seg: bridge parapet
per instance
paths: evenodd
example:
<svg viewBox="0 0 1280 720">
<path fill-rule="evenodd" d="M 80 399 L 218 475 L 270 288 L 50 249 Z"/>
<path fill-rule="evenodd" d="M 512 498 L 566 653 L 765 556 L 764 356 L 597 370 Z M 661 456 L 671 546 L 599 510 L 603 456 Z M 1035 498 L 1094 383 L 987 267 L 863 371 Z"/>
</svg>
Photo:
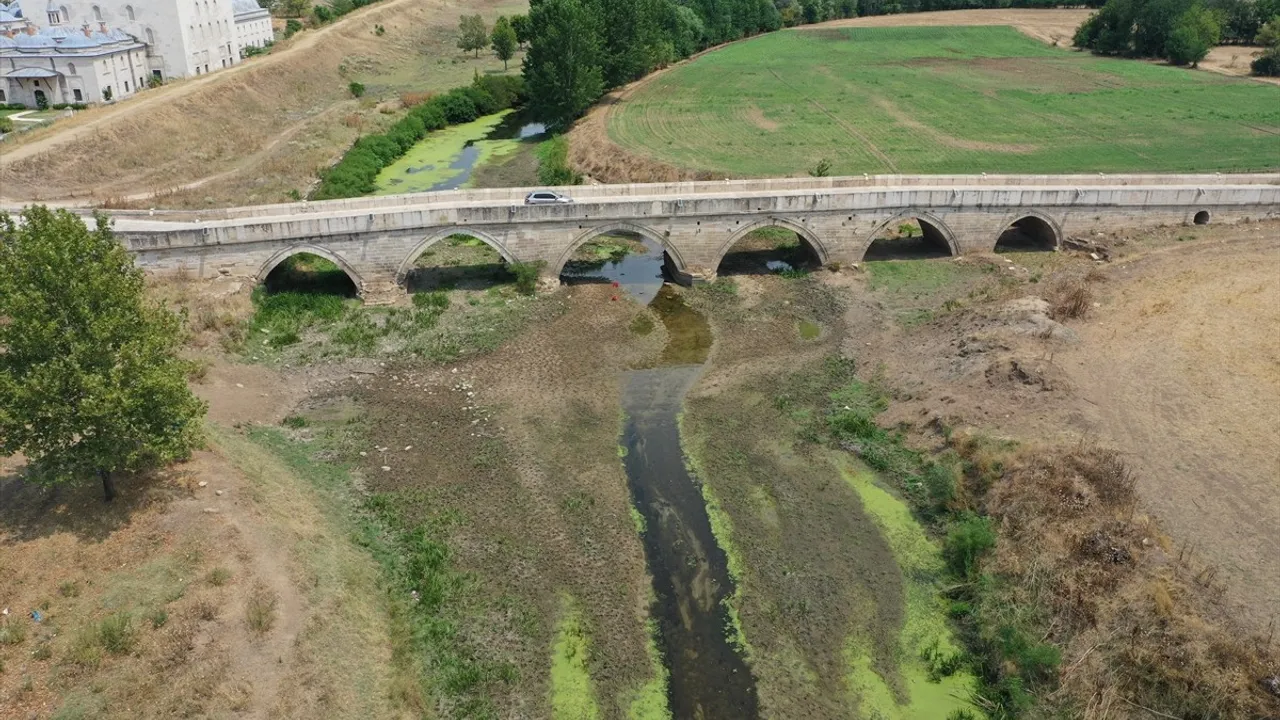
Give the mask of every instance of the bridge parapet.
<svg viewBox="0 0 1280 720">
<path fill-rule="evenodd" d="M 161 271 L 182 266 L 202 277 L 221 273 L 262 278 L 277 259 L 293 252 L 322 250 L 355 276 L 360 287 L 387 293 L 428 243 L 451 233 L 470 234 L 497 248 L 507 261 L 544 262 L 547 274 L 554 278 L 573 249 L 603 229 L 624 227 L 663 244 L 679 272 L 710 278 L 729 247 L 752 228 L 773 225 L 790 228 L 806 240 L 824 262 L 857 263 L 874 238 L 899 220 L 917 219 L 955 254 L 990 251 L 1005 228 L 1027 217 L 1037 218 L 1059 243 L 1063 233 L 1206 221 L 1222 222 L 1280 217 L 1280 175 L 1235 176 L 1023 176 L 891 178 L 823 178 L 586 187 L 569 189 L 578 201 L 569 205 L 523 205 L 524 189 L 469 191 L 228 209 L 215 218 L 158 214 L 113 213 L 117 232 L 142 266 Z"/>
</svg>

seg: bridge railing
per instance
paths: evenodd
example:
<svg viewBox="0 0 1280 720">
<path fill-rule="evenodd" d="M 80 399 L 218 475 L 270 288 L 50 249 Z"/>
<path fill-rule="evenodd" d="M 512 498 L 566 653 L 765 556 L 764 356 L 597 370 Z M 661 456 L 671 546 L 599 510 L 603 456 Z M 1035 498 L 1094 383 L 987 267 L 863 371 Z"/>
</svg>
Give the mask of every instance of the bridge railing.
<svg viewBox="0 0 1280 720">
<path fill-rule="evenodd" d="M 579 200 L 610 198 L 703 196 L 774 192 L 822 191 L 838 189 L 992 187 L 1067 187 L 1071 188 L 1149 186 L 1280 185 L 1280 174 L 1218 174 L 1170 174 L 1124 175 L 1099 174 L 1053 175 L 886 175 L 815 178 L 792 178 L 573 186 L 550 188 Z M 126 218 L 153 218 L 157 220 L 231 220 L 249 218 L 301 216 L 318 213 L 421 207 L 444 204 L 522 204 L 526 195 L 537 188 L 497 188 L 476 190 L 457 190 L 202 210 L 111 211 L 110 216 Z"/>
</svg>

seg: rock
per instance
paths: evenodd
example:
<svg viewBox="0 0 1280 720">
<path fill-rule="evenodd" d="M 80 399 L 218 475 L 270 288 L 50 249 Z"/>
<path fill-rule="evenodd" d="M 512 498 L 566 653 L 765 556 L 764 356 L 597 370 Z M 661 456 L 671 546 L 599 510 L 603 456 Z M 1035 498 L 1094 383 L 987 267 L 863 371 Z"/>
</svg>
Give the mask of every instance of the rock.
<svg viewBox="0 0 1280 720">
<path fill-rule="evenodd" d="M 205 513 L 218 513 L 217 509 L 213 508 L 204 508 L 203 511 Z"/>
<path fill-rule="evenodd" d="M 205 481 L 200 481 L 197 486 L 202 488 L 207 486 L 209 482 Z"/>
<path fill-rule="evenodd" d="M 392 469 L 388 466 L 382 466 L 381 468 L 385 473 L 385 471 L 389 471 Z"/>
<path fill-rule="evenodd" d="M 224 491 L 222 490 L 216 490 L 215 493 L 215 495 L 219 496 L 223 495 Z"/>
<path fill-rule="evenodd" d="M 1259 683 L 1265 690 L 1274 696 L 1280 697 L 1280 675 L 1273 675 L 1260 679 Z"/>
</svg>

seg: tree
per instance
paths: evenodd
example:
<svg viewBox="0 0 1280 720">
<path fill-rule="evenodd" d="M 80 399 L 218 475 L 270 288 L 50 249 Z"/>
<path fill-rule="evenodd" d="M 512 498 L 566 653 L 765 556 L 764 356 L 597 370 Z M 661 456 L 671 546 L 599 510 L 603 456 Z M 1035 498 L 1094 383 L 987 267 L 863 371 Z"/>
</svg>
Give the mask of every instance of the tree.
<svg viewBox="0 0 1280 720">
<path fill-rule="evenodd" d="M 498 58 L 504 62 L 504 72 L 507 68 L 509 60 L 514 56 L 518 41 L 514 30 L 509 20 L 504 16 L 497 19 L 491 35 L 491 45 Z"/>
<path fill-rule="evenodd" d="M 1267 48 L 1273 48 L 1280 47 L 1280 16 L 1277 16 L 1261 26 L 1253 40 L 1254 44 Z"/>
<path fill-rule="evenodd" d="M 290 18 L 296 18 L 300 17 L 307 12 L 311 0 L 280 0 L 276 6 L 279 13 L 285 17 Z"/>
<path fill-rule="evenodd" d="M 1217 13 L 1197 4 L 1181 15 L 1177 20 L 1166 44 L 1166 51 L 1168 59 L 1175 64 L 1196 66 L 1221 39 L 1221 28 Z"/>
<path fill-rule="evenodd" d="M 101 480 L 107 502 L 115 496 L 113 473 L 145 469 L 183 458 L 201 442 L 201 420 L 206 406 L 192 395 L 186 381 L 191 365 L 177 356 L 183 336 L 183 318 L 144 297 L 144 278 L 127 251 L 114 238 L 105 216 L 98 215 L 93 232 L 76 215 L 32 206 L 23 211 L 20 225 L 6 213 L 0 213 L 0 358 L 0 454 L 24 453 L 34 480 L 49 483 L 71 482 L 95 475 Z"/>
<path fill-rule="evenodd" d="M 510 17 L 510 23 L 515 33 L 518 45 L 522 47 L 528 43 L 530 31 L 529 20 L 527 15 L 522 14 Z"/>
<path fill-rule="evenodd" d="M 489 43 L 489 37 L 482 15 L 460 15 L 458 47 L 464 51 L 475 51 L 477 59 L 480 48 L 485 48 Z"/>
<path fill-rule="evenodd" d="M 530 47 L 524 59 L 523 70 L 530 107 L 535 114 L 557 129 L 567 126 L 604 93 L 600 35 L 596 16 L 579 0 L 542 0 L 530 8 Z"/>
</svg>

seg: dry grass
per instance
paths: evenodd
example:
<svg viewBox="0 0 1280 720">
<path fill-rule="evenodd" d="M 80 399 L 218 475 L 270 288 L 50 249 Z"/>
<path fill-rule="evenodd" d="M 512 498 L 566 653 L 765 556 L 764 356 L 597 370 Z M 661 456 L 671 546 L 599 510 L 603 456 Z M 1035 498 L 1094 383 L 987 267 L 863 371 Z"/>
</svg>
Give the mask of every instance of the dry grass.
<svg viewBox="0 0 1280 720">
<path fill-rule="evenodd" d="M 1187 547 L 1172 553 L 1157 524 L 1139 512 L 1134 476 L 1118 453 L 1093 446 L 1003 453 L 977 436 L 958 433 L 952 444 L 970 462 L 993 469 L 996 478 L 983 498 L 986 512 L 998 523 L 1002 539 L 983 569 L 1008 581 L 1011 606 L 1044 608 L 1046 637 L 1064 651 L 1058 689 L 1041 699 L 1040 712 L 1062 712 L 1092 720 L 1153 717 L 1202 718 L 1272 718 L 1280 709 L 1280 700 L 1263 689 L 1262 682 L 1280 667 L 1280 655 L 1267 639 L 1251 637 L 1235 626 L 1212 567 L 1202 564 Z"/>
<path fill-rule="evenodd" d="M 385 0 L 352 13 L 335 24 L 299 34 L 268 55 L 218 73 L 173 83 L 114 106 L 91 109 L 42 133 L 23 137 L 0 158 L 0 188 L 28 199 L 74 198 L 109 201 L 114 206 L 167 206 L 190 207 L 287 201 L 289 190 L 305 191 L 318 169 L 334 161 L 360 133 L 395 120 L 349 95 L 348 81 L 359 80 L 369 88 L 369 96 L 444 89 L 470 81 L 473 73 L 502 67 L 492 56 L 466 62 L 453 44 L 457 15 L 444 0 Z M 490 22 L 500 13 L 511 14 L 520 6 L 512 0 L 473 0 L 466 9 L 485 15 Z M 387 28 L 383 37 L 370 32 L 375 23 Z M 363 119 L 355 128 L 345 121 L 353 114 Z"/>
<path fill-rule="evenodd" d="M 155 299 L 176 310 L 186 312 L 191 336 L 188 345 L 196 349 L 233 346 L 244 335 L 246 323 L 253 310 L 250 298 L 251 289 L 239 281 L 223 280 L 202 281 L 192 279 L 189 272 L 180 270 L 170 275 L 147 275 L 148 293 Z M 199 371 L 207 371 L 207 366 L 195 368 Z"/>
<path fill-rule="evenodd" d="M 246 601 L 245 618 L 248 628 L 257 635 L 261 636 L 270 631 L 276 620 L 276 612 L 279 599 L 277 594 L 264 586 L 260 585 L 255 587 Z"/>
<path fill-rule="evenodd" d="M 1052 288 L 1049 293 L 1050 311 L 1051 317 L 1056 320 L 1076 319 L 1085 317 L 1091 308 L 1093 301 L 1093 293 L 1087 278 L 1075 276 L 1061 279 Z"/>
</svg>

